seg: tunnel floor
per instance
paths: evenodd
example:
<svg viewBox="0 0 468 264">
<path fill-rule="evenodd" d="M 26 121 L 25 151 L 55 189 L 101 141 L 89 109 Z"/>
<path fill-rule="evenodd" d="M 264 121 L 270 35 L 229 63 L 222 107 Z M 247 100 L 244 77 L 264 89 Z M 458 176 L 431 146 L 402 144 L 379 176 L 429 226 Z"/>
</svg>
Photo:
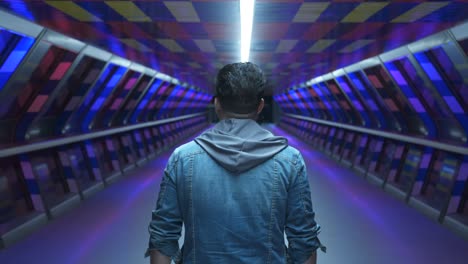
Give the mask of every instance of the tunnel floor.
<svg viewBox="0 0 468 264">
<path fill-rule="evenodd" d="M 312 148 L 278 127 L 271 125 L 265 126 L 276 134 L 287 137 L 291 145 L 301 150 L 307 166 L 317 222 L 322 226 L 321 240 L 327 247 L 327 253 L 319 252 L 318 257 L 318 264 L 350 264 L 439 263 L 464 264 L 468 258 L 468 242 L 377 187 L 370 184 L 356 173 L 342 166 L 330 158 Z M 79 206 L 59 217 L 21 241 L 0 252 L 0 264 L 42 263 L 55 264 L 99 263 L 128 264 L 149 263 L 148 259 L 143 258 L 148 239 L 147 227 L 150 219 L 151 210 L 155 205 L 163 170 L 172 149 L 161 153 L 157 158 L 130 172 L 111 185 L 82 202 Z"/>
</svg>

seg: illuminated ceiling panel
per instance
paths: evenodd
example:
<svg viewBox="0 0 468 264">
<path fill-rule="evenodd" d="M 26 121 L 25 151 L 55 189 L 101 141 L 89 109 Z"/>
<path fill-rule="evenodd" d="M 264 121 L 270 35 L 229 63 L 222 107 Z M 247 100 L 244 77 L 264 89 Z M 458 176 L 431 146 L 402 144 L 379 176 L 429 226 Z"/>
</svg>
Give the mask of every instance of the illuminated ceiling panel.
<svg viewBox="0 0 468 264">
<path fill-rule="evenodd" d="M 344 1 L 256 0 L 250 60 L 259 64 L 266 72 L 275 88 L 283 88 L 299 84 L 312 78 L 401 46 L 451 27 L 467 19 L 468 2 L 463 0 L 447 1 L 374 1 L 350 0 Z M 115 1 L 93 0 L 53 1 L 38 0 L 32 1 L 7 0 L 0 2 L 0 7 L 45 26 L 128 58 L 189 83 L 212 91 L 214 77 L 218 69 L 227 63 L 239 60 L 240 40 L 240 23 L 238 0 L 156 1 L 140 0 Z"/>
</svg>

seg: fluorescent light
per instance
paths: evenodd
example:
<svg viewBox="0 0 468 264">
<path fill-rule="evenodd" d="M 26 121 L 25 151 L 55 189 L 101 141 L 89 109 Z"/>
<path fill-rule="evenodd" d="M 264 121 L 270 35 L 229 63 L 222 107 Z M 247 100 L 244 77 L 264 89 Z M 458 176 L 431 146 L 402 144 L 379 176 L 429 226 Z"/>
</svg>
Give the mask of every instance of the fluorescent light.
<svg viewBox="0 0 468 264">
<path fill-rule="evenodd" d="M 240 8 L 241 30 L 241 62 L 249 62 L 250 46 L 251 42 L 252 30 L 254 11 L 255 0 L 240 0 Z"/>
</svg>

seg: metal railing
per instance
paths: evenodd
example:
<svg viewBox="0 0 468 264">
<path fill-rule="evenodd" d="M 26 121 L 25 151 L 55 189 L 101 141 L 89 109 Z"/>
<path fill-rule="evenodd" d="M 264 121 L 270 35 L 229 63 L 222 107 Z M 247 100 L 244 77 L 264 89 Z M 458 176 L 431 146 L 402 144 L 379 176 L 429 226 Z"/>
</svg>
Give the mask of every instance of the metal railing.
<svg viewBox="0 0 468 264">
<path fill-rule="evenodd" d="M 420 145 L 430 147 L 441 150 L 445 151 L 459 154 L 464 155 L 468 155 L 468 148 L 461 146 L 457 146 L 432 140 L 425 139 L 413 137 L 395 133 L 382 131 L 350 125 L 329 121 L 298 115 L 292 114 L 283 114 L 286 116 L 325 125 L 348 130 L 355 132 L 363 133 L 389 139 L 395 140 L 412 144 Z"/>
<path fill-rule="evenodd" d="M 64 138 L 54 139 L 38 142 L 30 143 L 26 143 L 23 145 L 5 148 L 0 150 L 0 158 L 8 157 L 25 153 L 41 150 L 47 149 L 59 146 L 66 145 L 83 141 L 88 140 L 104 137 L 136 130 L 155 126 L 192 118 L 197 116 L 206 115 L 208 112 L 197 113 L 188 115 L 160 120 L 142 123 L 143 124 L 138 124 L 115 128 L 78 135 L 65 137 Z"/>
</svg>

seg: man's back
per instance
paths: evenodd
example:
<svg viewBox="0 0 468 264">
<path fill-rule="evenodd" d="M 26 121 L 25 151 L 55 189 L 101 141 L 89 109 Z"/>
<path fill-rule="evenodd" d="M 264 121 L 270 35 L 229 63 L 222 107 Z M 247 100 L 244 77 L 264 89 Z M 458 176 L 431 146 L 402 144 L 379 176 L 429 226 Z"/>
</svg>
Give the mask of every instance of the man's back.
<svg viewBox="0 0 468 264">
<path fill-rule="evenodd" d="M 153 233 L 150 248 L 157 248 L 167 255 L 174 255 L 182 221 L 186 227 L 183 251 L 183 263 L 230 263 L 285 263 L 288 254 L 293 263 L 304 263 L 320 245 L 317 236 L 320 227 L 315 223 L 304 161 L 298 150 L 286 145 L 287 141 L 283 138 L 275 137 L 260 127 L 252 120 L 240 120 L 233 119 L 221 121 L 214 129 L 203 134 L 197 139 L 178 148 L 170 158 L 162 185 L 157 210 L 153 212 L 153 219 L 149 230 Z M 287 254 L 284 239 L 285 230 L 289 241 L 289 249 Z"/>
</svg>

